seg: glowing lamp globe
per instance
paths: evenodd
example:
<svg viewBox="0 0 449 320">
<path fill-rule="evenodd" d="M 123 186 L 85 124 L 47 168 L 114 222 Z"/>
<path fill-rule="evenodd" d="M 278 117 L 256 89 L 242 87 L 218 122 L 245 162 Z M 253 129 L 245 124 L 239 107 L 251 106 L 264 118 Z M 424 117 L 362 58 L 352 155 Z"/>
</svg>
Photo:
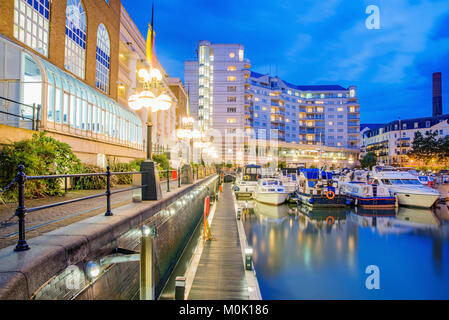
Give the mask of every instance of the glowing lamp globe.
<svg viewBox="0 0 449 320">
<path fill-rule="evenodd" d="M 153 112 L 156 112 L 158 110 L 157 105 L 155 102 L 155 96 L 151 91 L 145 90 L 146 91 L 142 91 L 139 96 L 139 100 L 142 107 L 151 108 Z"/>
<path fill-rule="evenodd" d="M 139 77 L 147 81 L 150 79 L 150 73 L 145 69 L 143 68 L 138 71 L 138 73 Z"/>
<path fill-rule="evenodd" d="M 138 110 L 142 108 L 142 107 L 139 100 L 140 96 L 138 95 L 131 95 L 128 100 L 128 104 L 130 108 L 134 110 Z"/>
<path fill-rule="evenodd" d="M 163 94 L 157 97 L 157 103 L 160 109 L 163 110 L 168 110 L 171 106 L 172 102 L 171 98 L 167 95 L 165 94 Z"/>
<path fill-rule="evenodd" d="M 162 75 L 160 71 L 156 68 L 155 68 L 151 69 L 151 70 L 149 75 L 151 79 L 156 79 L 157 81 L 161 81 L 162 79 Z"/>
</svg>

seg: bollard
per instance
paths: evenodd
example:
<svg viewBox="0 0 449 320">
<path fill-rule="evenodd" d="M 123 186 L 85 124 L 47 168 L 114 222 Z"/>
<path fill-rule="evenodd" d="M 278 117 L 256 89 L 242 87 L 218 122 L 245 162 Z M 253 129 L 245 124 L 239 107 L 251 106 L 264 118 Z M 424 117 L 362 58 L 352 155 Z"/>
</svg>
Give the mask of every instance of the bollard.
<svg viewBox="0 0 449 320">
<path fill-rule="evenodd" d="M 111 198 L 110 181 L 111 175 L 110 168 L 111 167 L 107 166 L 107 188 L 106 192 L 107 202 L 107 210 L 105 214 L 105 216 L 112 216 L 113 214 L 111 210 Z"/>
<path fill-rule="evenodd" d="M 241 210 L 240 207 L 237 211 L 237 220 L 241 220 Z"/>
<path fill-rule="evenodd" d="M 167 192 L 170 192 L 170 170 L 167 170 Z"/>
<path fill-rule="evenodd" d="M 155 294 L 153 279 L 153 249 L 152 238 L 157 236 L 156 227 L 146 227 L 146 226 L 142 228 L 142 232 L 140 254 L 140 300 L 154 300 Z"/>
<path fill-rule="evenodd" d="M 25 234 L 25 220 L 26 210 L 24 202 L 24 188 L 25 182 L 27 178 L 23 171 L 25 166 L 21 165 L 18 167 L 19 171 L 16 178 L 18 185 L 18 207 L 16 210 L 15 214 L 18 218 L 19 222 L 19 238 L 18 243 L 15 248 L 14 251 L 18 252 L 23 251 L 30 249 L 26 241 Z"/>
<path fill-rule="evenodd" d="M 224 186 L 220 185 L 219 190 L 220 194 L 221 193 L 223 192 L 223 187 Z"/>
<path fill-rule="evenodd" d="M 245 250 L 245 269 L 251 271 L 253 269 L 252 262 L 253 249 L 248 247 Z"/>
<path fill-rule="evenodd" d="M 178 188 L 182 187 L 181 186 L 181 168 L 178 167 L 177 175 L 178 179 Z"/>
<path fill-rule="evenodd" d="M 185 300 L 185 292 L 186 278 L 182 276 L 177 276 L 175 282 L 175 300 Z"/>
</svg>

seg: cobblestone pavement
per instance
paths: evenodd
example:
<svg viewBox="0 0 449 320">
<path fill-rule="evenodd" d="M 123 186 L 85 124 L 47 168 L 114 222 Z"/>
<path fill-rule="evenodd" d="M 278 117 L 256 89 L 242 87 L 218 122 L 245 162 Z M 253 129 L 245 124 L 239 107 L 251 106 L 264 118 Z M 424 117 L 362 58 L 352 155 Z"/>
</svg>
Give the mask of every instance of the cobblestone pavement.
<svg viewBox="0 0 449 320">
<path fill-rule="evenodd" d="M 106 197 L 92 199 L 34 212 L 27 215 L 25 220 L 26 234 L 26 239 L 30 239 L 56 229 L 88 218 L 97 215 L 106 213 Z M 103 190 L 80 190 L 78 191 L 70 191 L 65 196 L 59 197 L 52 197 L 41 199 L 33 199 L 25 201 L 25 207 L 30 208 L 97 194 L 106 192 Z M 18 225 L 17 218 L 15 217 L 5 225 L 0 225 L 0 249 L 14 244 L 18 241 Z M 134 190 L 112 195 L 112 209 L 125 205 L 132 202 L 132 193 L 140 190 Z M 0 204 L 0 222 L 5 221 L 13 215 L 18 203 L 10 203 L 6 205 Z M 163 196 L 167 195 L 167 190 L 166 182 L 162 180 L 161 185 Z M 177 182 L 174 181 L 170 185 L 170 190 L 177 190 Z M 115 186 L 112 191 L 130 187 L 128 184 L 127 186 Z"/>
</svg>

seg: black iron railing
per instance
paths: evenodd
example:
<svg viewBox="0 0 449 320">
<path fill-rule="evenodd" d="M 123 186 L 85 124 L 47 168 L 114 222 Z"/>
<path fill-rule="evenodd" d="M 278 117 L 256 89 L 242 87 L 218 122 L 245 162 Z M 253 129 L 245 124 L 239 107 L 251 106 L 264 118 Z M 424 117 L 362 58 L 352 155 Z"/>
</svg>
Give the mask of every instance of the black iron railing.
<svg viewBox="0 0 449 320">
<path fill-rule="evenodd" d="M 131 172 L 111 172 L 108 165 L 106 172 L 102 173 L 71 174 L 59 175 L 26 176 L 24 172 L 24 166 L 20 165 L 18 169 L 19 171 L 14 180 L 18 187 L 18 206 L 14 215 L 18 217 L 19 231 L 19 239 L 15 249 L 15 251 L 24 251 L 30 249 L 26 241 L 25 220 L 26 214 L 82 201 L 102 197 L 106 197 L 106 209 L 105 216 L 112 216 L 113 214 L 111 208 L 111 195 L 147 187 L 146 185 L 140 185 L 113 191 L 111 191 L 111 177 L 119 175 L 132 175 L 148 173 L 147 171 Z M 75 178 L 91 177 L 95 177 L 97 176 L 102 176 L 106 177 L 106 191 L 98 194 L 59 202 L 31 208 L 26 208 L 25 203 L 25 187 L 26 181 Z"/>
</svg>

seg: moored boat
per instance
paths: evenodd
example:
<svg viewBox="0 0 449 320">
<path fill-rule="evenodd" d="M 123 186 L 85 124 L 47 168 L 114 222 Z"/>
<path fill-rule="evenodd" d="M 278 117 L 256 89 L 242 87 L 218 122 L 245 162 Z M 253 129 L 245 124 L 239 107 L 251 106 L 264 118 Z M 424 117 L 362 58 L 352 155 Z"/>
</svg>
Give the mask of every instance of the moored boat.
<svg viewBox="0 0 449 320">
<path fill-rule="evenodd" d="M 287 199 L 290 193 L 286 192 L 281 180 L 275 179 L 259 179 L 256 189 L 254 193 L 254 198 L 255 200 L 266 204 L 277 205 L 283 204 Z"/>
<path fill-rule="evenodd" d="M 388 189 L 384 186 L 379 186 L 375 184 L 371 184 L 366 182 L 351 181 L 353 182 L 346 182 L 340 183 L 339 187 L 341 192 L 346 195 L 348 203 L 368 209 L 381 208 L 387 209 L 391 208 L 395 208 L 397 205 L 397 201 L 396 197 L 392 197 Z"/>
</svg>

